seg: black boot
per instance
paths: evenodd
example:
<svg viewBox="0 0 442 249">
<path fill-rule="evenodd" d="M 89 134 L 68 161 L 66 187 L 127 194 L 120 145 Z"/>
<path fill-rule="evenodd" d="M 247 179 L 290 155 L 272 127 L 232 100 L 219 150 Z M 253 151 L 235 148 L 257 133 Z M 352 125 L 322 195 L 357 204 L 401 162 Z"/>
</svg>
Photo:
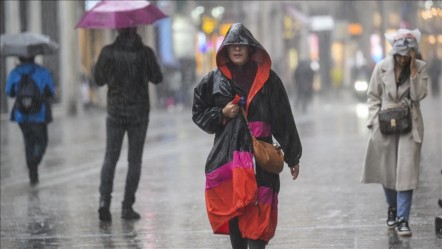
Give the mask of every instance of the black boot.
<svg viewBox="0 0 442 249">
<path fill-rule="evenodd" d="M 111 198 L 101 197 L 99 203 L 99 207 L 98 211 L 99 213 L 99 217 L 100 221 L 107 222 L 111 222 L 112 220 L 111 214 L 110 211 L 110 204 Z"/>
<path fill-rule="evenodd" d="M 31 167 L 30 166 L 29 171 L 30 184 L 33 186 L 39 183 L 39 181 L 38 172 L 36 167 Z"/>
<path fill-rule="evenodd" d="M 122 211 L 121 219 L 132 220 L 139 219 L 141 218 L 140 214 L 133 210 L 132 206 L 128 207 L 123 206 Z"/>
</svg>

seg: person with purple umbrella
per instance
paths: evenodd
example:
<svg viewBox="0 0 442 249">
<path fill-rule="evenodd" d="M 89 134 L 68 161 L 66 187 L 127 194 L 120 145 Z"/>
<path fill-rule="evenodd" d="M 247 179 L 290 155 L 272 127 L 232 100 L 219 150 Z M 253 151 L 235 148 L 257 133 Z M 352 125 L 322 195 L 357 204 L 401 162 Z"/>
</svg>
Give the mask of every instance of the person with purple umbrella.
<svg viewBox="0 0 442 249">
<path fill-rule="evenodd" d="M 98 86 L 108 85 L 107 101 L 106 138 L 106 150 L 101 172 L 101 181 L 99 189 L 100 195 L 98 212 L 100 221 L 108 222 L 112 220 L 110 211 L 111 197 L 113 189 L 113 183 L 116 165 L 120 155 L 124 135 L 127 133 L 129 146 L 128 157 L 128 168 L 122 209 L 121 218 L 129 220 L 139 219 L 141 215 L 132 208 L 135 201 L 135 194 L 139 184 L 144 144 L 149 120 L 150 104 L 149 99 L 148 82 L 158 84 L 163 80 L 163 75 L 155 54 L 151 48 L 143 44 L 136 27 L 118 28 L 118 35 L 115 41 L 101 50 L 93 74 L 95 81 Z"/>
</svg>

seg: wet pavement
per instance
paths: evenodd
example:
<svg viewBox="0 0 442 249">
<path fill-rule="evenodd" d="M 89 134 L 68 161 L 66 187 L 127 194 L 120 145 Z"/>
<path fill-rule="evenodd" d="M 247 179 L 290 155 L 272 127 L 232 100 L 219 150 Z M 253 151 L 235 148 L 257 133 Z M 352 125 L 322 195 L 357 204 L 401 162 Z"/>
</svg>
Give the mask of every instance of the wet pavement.
<svg viewBox="0 0 442 249">
<path fill-rule="evenodd" d="M 117 167 L 111 211 L 114 220 L 111 224 L 99 223 L 97 214 L 99 174 L 105 150 L 105 113 L 101 110 L 91 110 L 76 117 L 65 117 L 61 114 L 55 115 L 54 121 L 49 127 L 49 146 L 40 168 L 40 184 L 34 187 L 29 185 L 23 152 L 25 147 L 18 126 L 3 119 L 1 123 L 1 248 L 107 248 L 131 248 L 150 249 L 173 248 L 230 248 L 229 237 L 212 234 L 206 215 L 204 199 L 204 164 L 214 137 L 204 133 L 192 123 L 190 109 L 172 112 L 153 111 L 146 141 L 141 180 L 134 209 L 140 212 L 142 218 L 138 221 L 130 222 L 120 219 L 121 204 L 127 167 L 127 139 L 124 144 Z M 423 249 L 442 248 L 442 239 L 436 237 L 434 227 L 435 215 L 442 215 L 442 210 L 436 204 L 442 193 L 442 179 L 440 171 L 442 167 L 442 108 L 441 99 L 429 96 L 421 104 L 425 125 L 425 138 L 423 146 L 420 188 L 414 194 L 410 224 L 413 234 L 412 238 L 401 238 L 385 227 L 386 207 L 381 186 L 372 184 L 368 185 L 359 183 L 365 148 L 368 136 L 365 126 L 366 106 L 345 93 L 338 97 L 316 97 L 306 115 L 295 110 L 295 117 L 303 144 L 303 154 L 299 179 L 293 183 L 287 169 L 282 172 L 279 200 L 279 222 L 275 237 L 271 240 L 267 248 L 283 249 L 304 248 L 406 248 Z"/>
</svg>

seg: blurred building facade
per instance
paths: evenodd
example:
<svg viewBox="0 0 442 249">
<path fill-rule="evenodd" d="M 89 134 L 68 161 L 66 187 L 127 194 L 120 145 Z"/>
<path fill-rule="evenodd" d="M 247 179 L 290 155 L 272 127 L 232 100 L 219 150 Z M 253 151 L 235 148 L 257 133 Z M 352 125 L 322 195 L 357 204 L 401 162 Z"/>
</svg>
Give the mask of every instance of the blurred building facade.
<svg viewBox="0 0 442 249">
<path fill-rule="evenodd" d="M 442 2 L 426 0 L 418 1 L 220 1 L 194 1 L 188 0 L 178 1 L 158 0 L 153 2 L 170 17 L 151 25 L 138 28 L 144 42 L 155 49 L 165 72 L 165 81 L 158 87 L 152 89 L 152 108 L 173 108 L 190 105 L 193 87 L 206 74 L 215 67 L 215 57 L 217 49 L 231 24 L 237 22 L 244 23 L 268 51 L 273 61 L 273 67 L 281 77 L 290 92 L 292 88 L 291 76 L 299 60 L 309 59 L 319 64 L 317 81 L 314 88 L 318 91 L 328 92 L 334 88 L 347 88 L 352 80 L 352 69 L 363 66 L 371 67 L 386 55 L 390 49 L 383 34 L 401 28 L 420 29 L 423 35 L 421 41 L 421 54 L 424 60 L 432 55 L 442 59 Z M 105 88 L 96 89 L 91 81 L 91 71 L 100 50 L 103 46 L 113 41 L 117 32 L 110 30 L 94 30 L 74 29 L 75 25 L 85 11 L 99 1 L 1 1 L 1 33 L 13 33 L 27 30 L 44 33 L 60 43 L 61 48 L 59 54 L 40 58 L 41 62 L 53 70 L 58 89 L 57 102 L 62 113 L 74 114 L 81 111 L 84 103 L 88 102 L 101 107 L 105 107 Z M 11 106 L 4 93 L 4 88 L 7 74 L 17 62 L 12 58 L 2 59 L 1 68 L 1 113 L 7 113 Z"/>
<path fill-rule="evenodd" d="M 292 84 L 291 76 L 299 61 L 303 59 L 307 59 L 319 62 L 318 78 L 315 87 L 318 91 L 328 92 L 334 88 L 349 88 L 354 76 L 352 72 L 359 68 L 372 68 L 376 63 L 387 55 L 390 49 L 384 37 L 384 33 L 392 32 L 400 28 L 406 28 L 411 29 L 418 28 L 422 31 L 421 54 L 424 59 L 433 54 L 442 59 L 441 27 L 442 13 L 442 1 L 282 1 L 185 1 L 188 6 L 187 15 L 192 17 L 193 21 L 197 28 L 197 43 L 195 56 L 197 76 L 201 77 L 216 66 L 214 60 L 217 48 L 230 24 L 234 22 L 243 22 L 270 53 L 273 61 L 273 67 L 283 79 L 289 90 Z"/>
</svg>

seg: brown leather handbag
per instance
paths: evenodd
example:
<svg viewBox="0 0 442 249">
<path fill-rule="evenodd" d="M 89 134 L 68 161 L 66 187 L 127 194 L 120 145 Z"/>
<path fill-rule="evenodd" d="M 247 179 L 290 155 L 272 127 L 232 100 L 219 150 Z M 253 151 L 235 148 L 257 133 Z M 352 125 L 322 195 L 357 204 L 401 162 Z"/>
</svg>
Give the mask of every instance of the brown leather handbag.
<svg viewBox="0 0 442 249">
<path fill-rule="evenodd" d="M 255 159 L 256 163 L 266 172 L 274 174 L 278 174 L 282 172 L 284 167 L 284 155 L 282 150 L 280 146 L 276 144 L 272 144 L 264 141 L 259 140 L 255 138 L 249 129 L 253 146 L 253 152 Z M 246 120 L 248 127 L 248 121 L 243 108 L 241 108 L 244 116 Z"/>
</svg>

